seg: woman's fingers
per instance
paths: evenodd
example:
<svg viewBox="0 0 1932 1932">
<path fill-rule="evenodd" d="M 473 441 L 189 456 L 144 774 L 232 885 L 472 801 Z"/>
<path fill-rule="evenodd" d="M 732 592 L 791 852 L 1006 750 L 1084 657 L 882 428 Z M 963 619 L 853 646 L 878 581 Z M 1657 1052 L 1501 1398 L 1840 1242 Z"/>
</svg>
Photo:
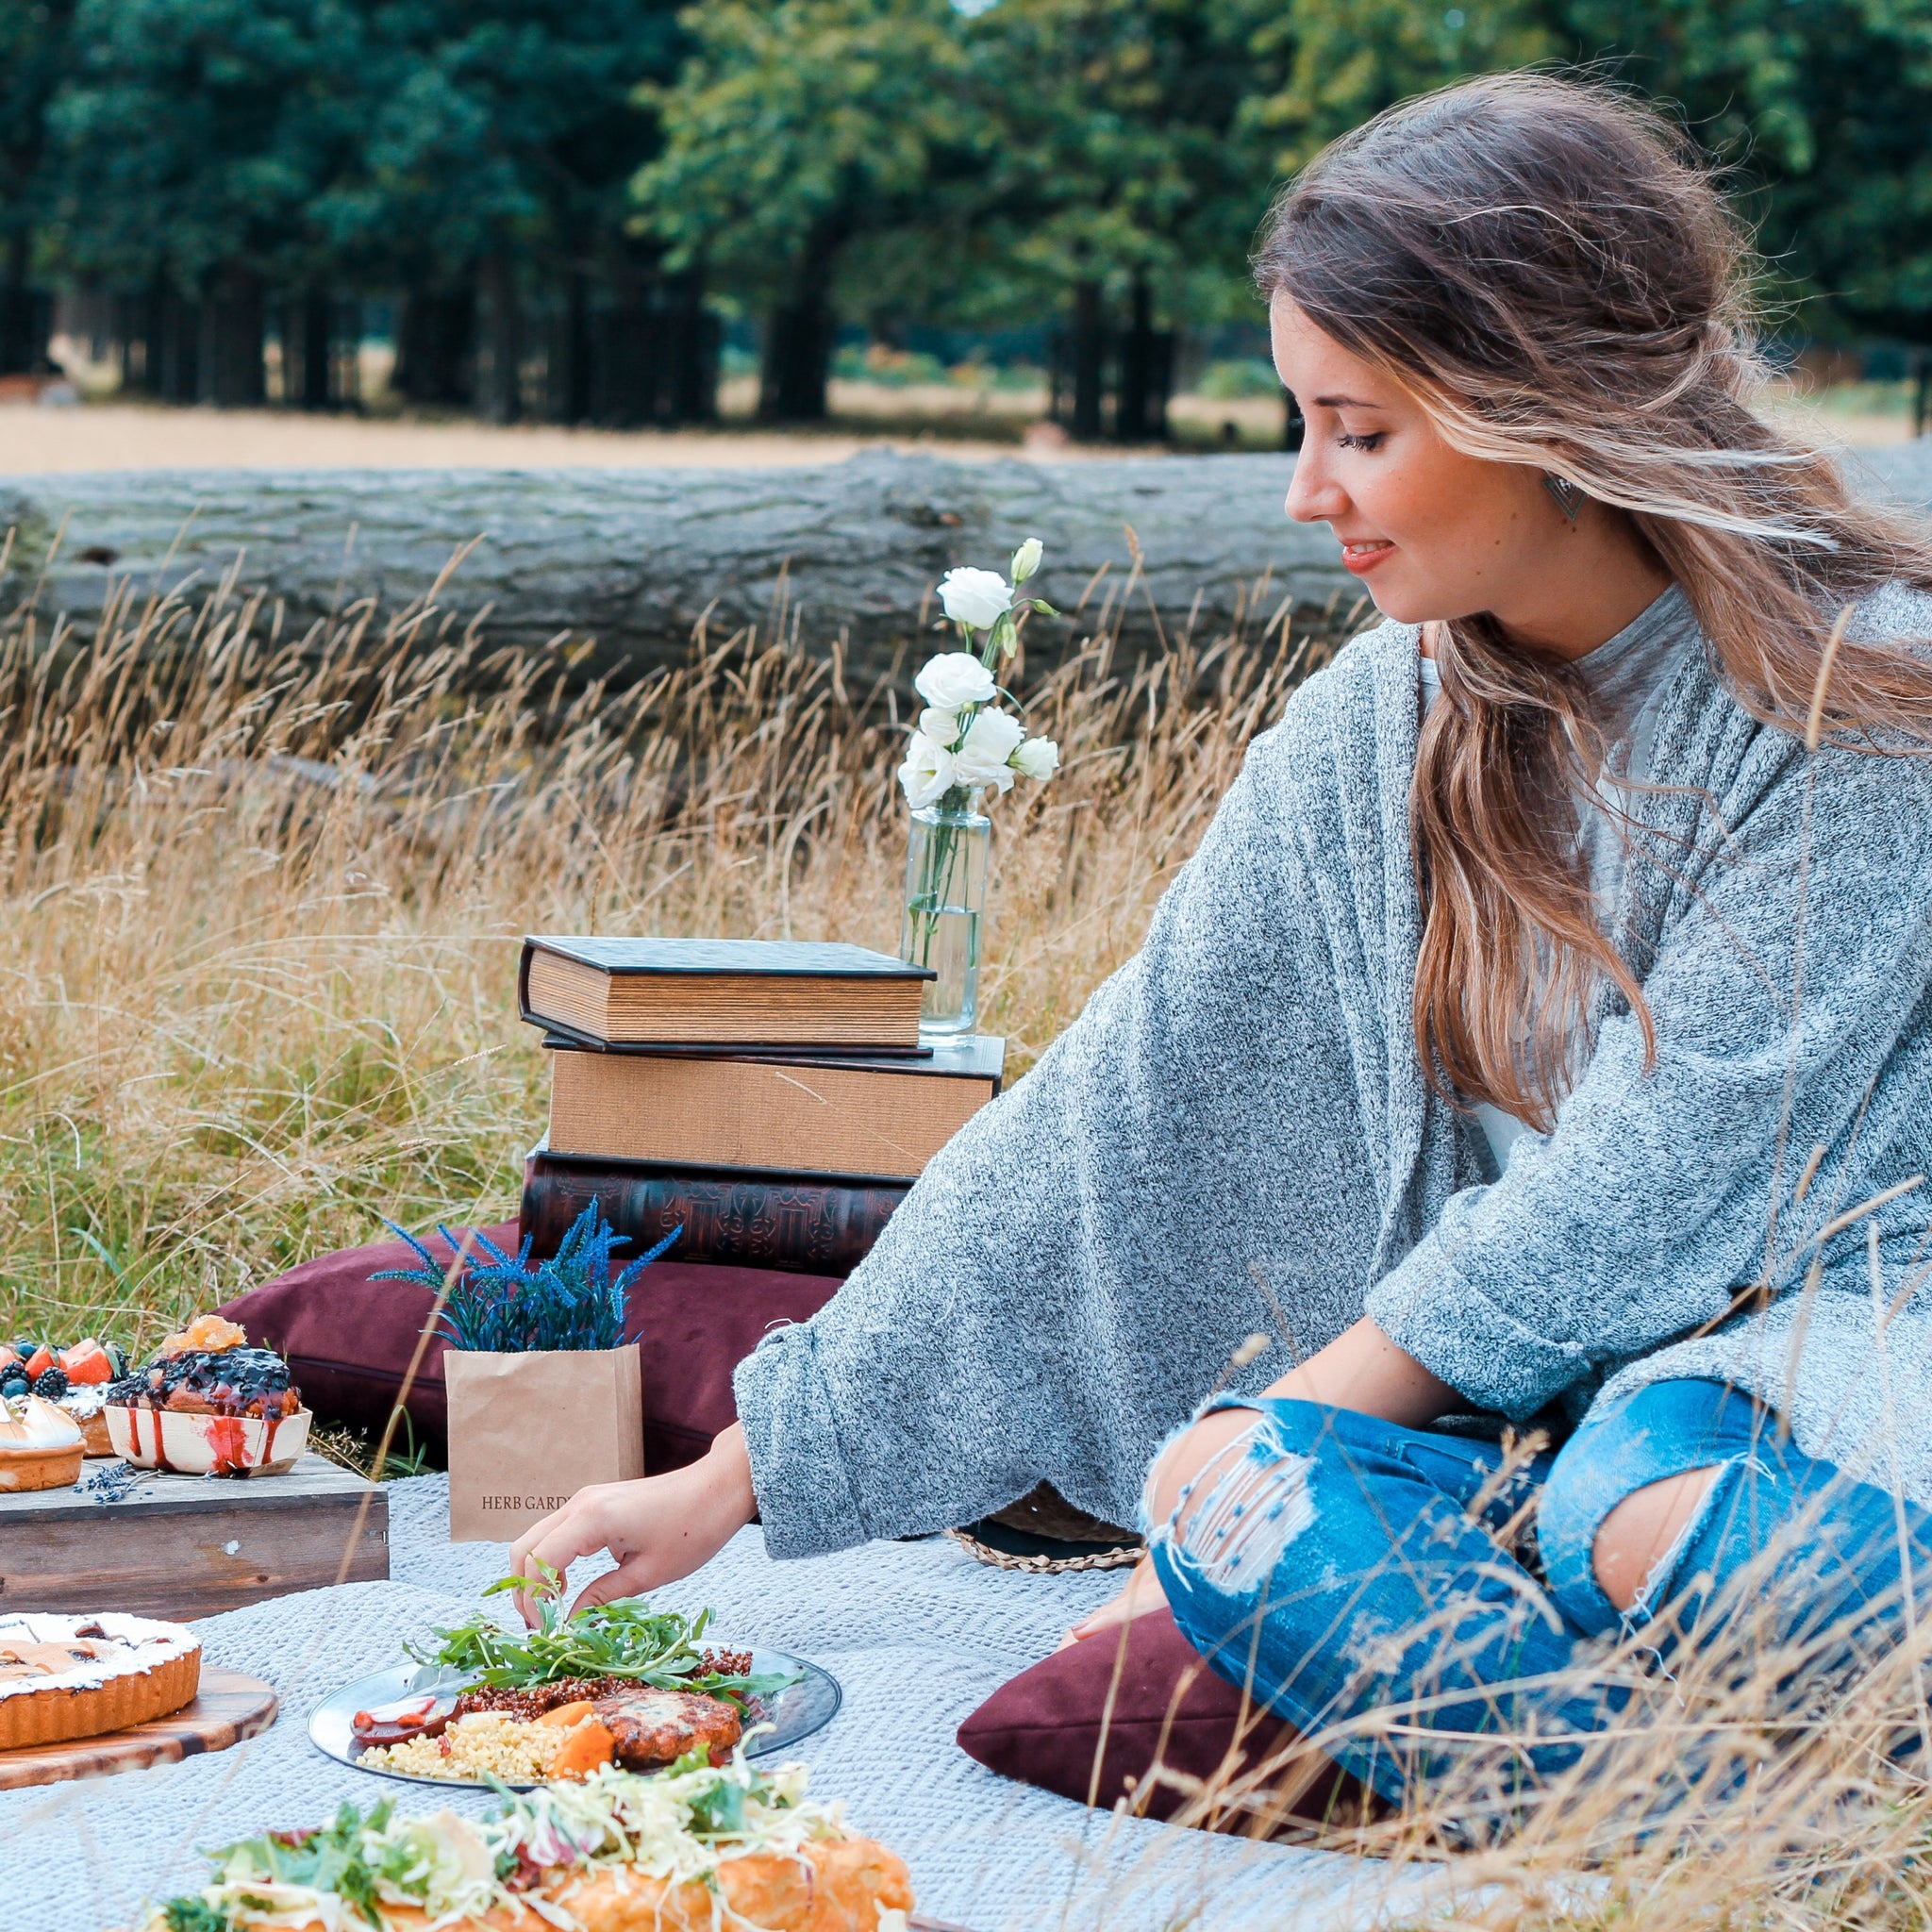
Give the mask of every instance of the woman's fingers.
<svg viewBox="0 0 1932 1932">
<path fill-rule="evenodd" d="M 536 1565 L 545 1564 L 561 1577 L 575 1560 L 601 1552 L 609 1545 L 605 1501 L 608 1492 L 630 1485 L 595 1485 L 577 1491 L 562 1507 L 524 1533 L 512 1546 L 510 1574 L 525 1576 L 537 1575 Z M 528 1592 L 520 1589 L 512 1599 L 527 1626 L 535 1627 L 540 1618 Z"/>
<path fill-rule="evenodd" d="M 1062 1648 L 1084 1638 L 1165 1607 L 1166 1599 L 1151 1558 L 1144 1557 L 1135 1566 L 1124 1588 L 1070 1629 L 1062 1642 Z"/>
</svg>

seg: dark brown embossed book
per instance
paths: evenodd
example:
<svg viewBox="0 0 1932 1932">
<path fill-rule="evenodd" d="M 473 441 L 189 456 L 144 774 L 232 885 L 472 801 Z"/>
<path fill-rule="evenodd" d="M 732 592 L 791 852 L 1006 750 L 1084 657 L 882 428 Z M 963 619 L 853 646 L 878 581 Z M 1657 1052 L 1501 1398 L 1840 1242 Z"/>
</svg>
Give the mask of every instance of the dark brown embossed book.
<svg viewBox="0 0 1932 1932">
<path fill-rule="evenodd" d="M 933 971 L 851 944 L 662 938 L 531 936 L 525 939 L 518 975 L 521 1016 L 591 1045 L 627 1043 L 699 1046 L 811 1047 L 870 1052 L 916 1053 L 922 992 Z"/>
<path fill-rule="evenodd" d="M 520 1217 L 522 1234 L 534 1237 L 537 1256 L 554 1254 L 571 1224 L 594 1198 L 608 1223 L 632 1244 L 618 1256 L 641 1254 L 679 1225 L 685 1230 L 667 1259 L 845 1275 L 865 1257 L 910 1184 L 878 1177 L 791 1174 L 581 1159 L 553 1155 L 541 1146 L 527 1158 Z"/>
</svg>

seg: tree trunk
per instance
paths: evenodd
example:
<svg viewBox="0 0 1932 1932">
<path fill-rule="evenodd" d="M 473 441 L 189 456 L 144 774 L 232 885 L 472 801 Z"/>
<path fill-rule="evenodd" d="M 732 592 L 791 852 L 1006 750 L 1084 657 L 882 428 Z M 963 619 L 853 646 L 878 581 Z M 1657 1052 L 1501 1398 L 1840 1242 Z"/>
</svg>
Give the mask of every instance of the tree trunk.
<svg viewBox="0 0 1932 1932">
<path fill-rule="evenodd" d="M 473 285 L 452 291 L 412 290 L 406 296 L 398 327 L 397 357 L 391 381 L 396 391 L 410 403 L 432 407 L 468 407 L 475 397 L 475 291 Z"/>
<path fill-rule="evenodd" d="M 1047 547 L 1040 592 L 1069 612 L 1099 573 L 1086 615 L 1029 625 L 1028 675 L 1043 668 L 1084 633 L 1132 568 L 1123 525 L 1131 522 L 1146 556 L 1145 591 L 1171 641 L 1190 632 L 1203 643 L 1232 629 L 1257 642 L 1287 597 L 1300 625 L 1333 630 L 1361 601 L 1327 529 L 1289 524 L 1279 508 L 1291 466 L 1279 455 L 1107 459 L 1050 466 L 1013 459 L 978 463 L 873 451 L 845 462 L 779 470 L 576 469 L 534 473 L 267 472 L 239 479 L 209 472 L 0 479 L 0 525 L 20 524 L 16 569 L 42 556 L 64 511 L 74 518 L 39 608 L 88 620 L 113 577 L 209 586 L 245 551 L 242 581 L 286 601 L 283 636 L 369 591 L 392 610 L 424 592 L 458 545 L 484 534 L 441 600 L 459 615 L 491 604 L 490 643 L 536 649 L 563 630 L 599 641 L 585 668 L 629 671 L 685 660 L 701 613 L 713 644 L 752 625 L 766 638 L 781 591 L 807 649 L 824 650 L 847 632 L 846 683 L 860 691 L 899 658 L 902 675 L 947 642 L 929 608 L 934 584 L 954 564 L 1000 567 L 1021 538 L 1038 533 Z M 1155 625 L 1140 589 L 1122 622 L 1123 649 L 1152 648 Z M 73 560 L 92 549 L 115 553 L 112 571 Z M 352 524 L 358 530 L 345 579 L 342 545 Z"/>
<path fill-rule="evenodd" d="M 261 278 L 246 266 L 231 265 L 217 275 L 211 299 L 203 306 L 205 343 L 202 375 L 203 398 L 223 408 L 261 407 L 266 397 L 264 356 L 265 307 Z"/>
<path fill-rule="evenodd" d="M 1172 387 L 1174 341 L 1173 333 L 1155 329 L 1151 291 L 1144 278 L 1137 277 L 1133 288 L 1131 322 L 1121 341 L 1115 419 L 1115 439 L 1131 443 L 1165 441 L 1167 434 L 1167 405 Z"/>
<path fill-rule="evenodd" d="M 31 233 L 24 228 L 15 228 L 8 235 L 0 273 L 0 375 L 40 373 L 47 364 L 45 335 L 42 325 L 46 308 L 31 286 Z"/>
<path fill-rule="evenodd" d="M 663 285 L 660 419 L 671 424 L 714 422 L 718 415 L 718 383 L 722 328 L 719 318 L 705 303 L 705 271 L 695 267 L 666 278 Z"/>
<path fill-rule="evenodd" d="M 171 286 L 160 291 L 156 306 L 155 341 L 158 346 L 154 364 L 159 373 L 155 391 L 164 402 L 182 406 L 201 400 L 203 318 L 202 304 L 187 301 Z"/>
<path fill-rule="evenodd" d="M 522 417 L 523 312 L 515 262 L 500 250 L 485 258 L 481 276 L 477 383 L 478 407 L 486 421 L 510 425 Z"/>
<path fill-rule="evenodd" d="M 808 243 L 801 272 L 791 297 L 769 311 L 765 328 L 758 414 L 761 420 L 779 423 L 824 421 L 828 414 L 827 389 L 838 324 L 831 304 L 832 249 Z"/>
<path fill-rule="evenodd" d="M 1070 334 L 1072 363 L 1072 415 L 1069 426 L 1072 436 L 1078 441 L 1097 441 L 1102 437 L 1105 364 L 1107 343 L 1102 288 L 1097 281 L 1084 280 L 1074 285 L 1073 320 Z"/>
<path fill-rule="evenodd" d="M 582 425 L 593 419 L 593 350 L 589 279 L 580 269 L 572 269 L 566 275 L 564 308 L 554 334 L 553 365 L 550 374 L 550 405 L 554 419 L 568 425 Z"/>
<path fill-rule="evenodd" d="M 285 370 L 284 401 L 297 402 L 305 411 L 325 411 L 332 404 L 331 385 L 332 322 L 330 298 L 325 290 L 312 287 L 305 292 L 294 314 L 298 383 L 291 383 L 288 374 L 288 334 L 284 341 Z"/>
</svg>

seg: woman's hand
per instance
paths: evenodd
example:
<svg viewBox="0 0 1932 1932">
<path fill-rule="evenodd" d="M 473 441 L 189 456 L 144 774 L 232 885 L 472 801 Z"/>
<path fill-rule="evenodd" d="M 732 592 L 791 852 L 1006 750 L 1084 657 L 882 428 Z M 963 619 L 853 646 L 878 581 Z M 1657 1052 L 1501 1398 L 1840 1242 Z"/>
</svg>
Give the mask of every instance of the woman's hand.
<svg viewBox="0 0 1932 1932">
<path fill-rule="evenodd" d="M 741 1428 L 735 1424 L 716 1437 L 710 1451 L 698 1462 L 658 1476 L 583 1488 L 560 1509 L 521 1536 L 511 1549 L 510 1574 L 528 1575 L 534 1563 L 546 1563 L 561 1574 L 577 1558 L 608 1549 L 619 1567 L 587 1585 L 572 1606 L 572 1611 L 650 1591 L 688 1574 L 708 1560 L 757 1514 L 749 1461 Z M 514 1598 L 526 1624 L 535 1626 L 537 1615 L 525 1591 Z"/>
<path fill-rule="evenodd" d="M 1124 1589 L 1069 1629 L 1058 1646 L 1061 1650 L 1083 1639 L 1167 1607 L 1160 1581 L 1150 1557 L 1144 1557 L 1134 1566 Z"/>
</svg>

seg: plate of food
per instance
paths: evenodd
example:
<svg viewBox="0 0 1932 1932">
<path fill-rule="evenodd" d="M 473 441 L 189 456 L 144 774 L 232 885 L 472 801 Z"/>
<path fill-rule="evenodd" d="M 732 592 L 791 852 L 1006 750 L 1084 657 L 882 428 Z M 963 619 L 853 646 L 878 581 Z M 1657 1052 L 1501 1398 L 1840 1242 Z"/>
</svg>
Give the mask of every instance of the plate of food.
<svg viewBox="0 0 1932 1932">
<path fill-rule="evenodd" d="M 416 1783 L 503 1786 L 514 1790 L 592 1777 L 609 1767 L 641 1774 L 676 1765 L 724 1764 L 737 1750 L 753 1758 L 788 1748 L 823 1727 L 838 1712 L 842 1692 L 829 1672 L 781 1651 L 735 1646 L 708 1636 L 708 1610 L 691 1618 L 632 1598 L 563 1615 L 558 1578 L 505 1579 L 485 1594 L 525 1588 L 540 1607 L 540 1624 L 534 1630 L 508 1630 L 487 1614 L 436 1633 L 428 1644 L 406 1647 L 407 1662 L 342 1687 L 315 1708 L 308 1725 L 311 1741 L 327 1756 L 370 1773 Z"/>
<path fill-rule="evenodd" d="M 208 1852 L 208 1880 L 198 1891 L 155 1905 L 139 1932 L 277 1932 L 292 1926 L 492 1932 L 514 1925 L 540 1932 L 709 1932 L 724 1924 L 782 1932 L 907 1932 L 914 1900 L 907 1865 L 888 1848 L 845 1825 L 838 1805 L 809 1797 L 803 1766 L 762 1772 L 736 1757 L 727 1764 L 646 1777 L 608 1768 L 578 1785 L 554 1785 L 504 1800 L 479 1819 L 461 1818 L 445 1806 L 428 1816 L 398 1816 L 393 1797 L 364 1808 L 345 1803 L 322 1825 L 272 1831 Z"/>
</svg>

